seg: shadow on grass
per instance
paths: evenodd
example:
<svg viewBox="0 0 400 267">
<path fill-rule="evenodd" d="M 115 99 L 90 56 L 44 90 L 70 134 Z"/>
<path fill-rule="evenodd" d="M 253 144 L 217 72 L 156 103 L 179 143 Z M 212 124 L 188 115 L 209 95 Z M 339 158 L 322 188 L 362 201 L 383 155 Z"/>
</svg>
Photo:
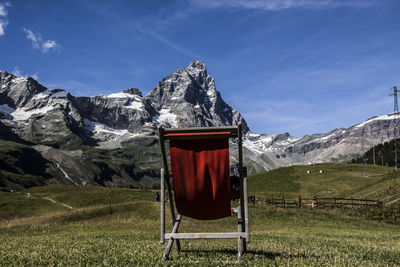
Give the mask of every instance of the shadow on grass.
<svg viewBox="0 0 400 267">
<path fill-rule="evenodd" d="M 186 253 L 191 254 L 191 253 L 203 255 L 210 254 L 224 254 L 237 255 L 238 251 L 235 249 L 185 249 L 181 250 L 181 253 Z M 264 251 L 262 250 L 247 250 L 244 254 L 244 255 L 248 254 L 257 256 L 261 256 L 266 258 L 273 259 L 275 258 L 284 255 L 281 253 Z"/>
<path fill-rule="evenodd" d="M 243 253 L 244 256 L 248 255 L 249 256 L 263 257 L 264 258 L 273 260 L 278 257 L 287 258 L 314 258 L 319 257 L 319 256 L 302 253 L 292 254 L 276 252 L 273 252 L 261 250 L 252 250 L 250 249 Z M 184 249 L 180 251 L 182 252 L 180 253 L 187 253 L 189 256 L 191 253 L 200 255 L 201 256 L 206 256 L 212 254 L 224 254 L 237 255 L 238 251 L 235 249 Z"/>
</svg>

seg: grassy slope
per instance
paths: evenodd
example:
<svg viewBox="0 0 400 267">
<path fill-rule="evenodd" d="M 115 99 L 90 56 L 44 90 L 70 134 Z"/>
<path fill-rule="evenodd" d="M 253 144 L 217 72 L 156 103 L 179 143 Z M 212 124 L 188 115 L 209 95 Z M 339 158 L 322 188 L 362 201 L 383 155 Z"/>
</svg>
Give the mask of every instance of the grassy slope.
<svg viewBox="0 0 400 267">
<path fill-rule="evenodd" d="M 0 192 L 0 265 L 45 265 L 50 264 L 73 265 L 158 265 L 165 245 L 159 245 L 159 205 L 153 201 L 154 191 L 147 190 L 114 189 L 98 187 L 59 186 L 57 187 L 39 187 L 16 193 Z M 352 209 L 287 209 L 273 208 L 262 205 L 257 205 L 250 208 L 252 241 L 248 246 L 249 251 L 244 257 L 244 264 L 249 266 L 274 264 L 281 265 L 392 265 L 400 264 L 400 225 L 386 223 L 382 221 L 370 219 L 363 210 Z M 179 254 L 173 248 L 172 257 L 176 264 L 194 264 L 199 261 L 204 265 L 219 265 L 213 260 L 236 260 L 236 240 L 182 241 L 183 252 Z M 231 231 L 235 229 L 235 219 L 227 218 L 222 220 L 200 222 L 188 219 L 183 221 L 179 231 Z M 71 211 L 60 202 L 74 207 Z M 52 198 L 57 204 L 42 198 Z M 255 188 L 251 181 L 250 188 Z"/>
<path fill-rule="evenodd" d="M 42 156 L 31 147 L 27 145 L 18 143 L 11 141 L 0 140 L 0 187 L 9 187 L 14 188 L 29 187 L 41 185 L 45 185 L 51 176 L 48 171 L 49 167 L 49 162 L 45 160 Z"/>
<path fill-rule="evenodd" d="M 30 145 L 0 139 L 0 189 L 13 190 L 48 184 L 73 184 L 70 180 L 65 178 L 64 174 L 57 167 L 57 163 L 73 179 L 75 183 L 81 184 L 83 181 L 89 184 L 95 184 L 113 187 L 123 187 L 150 188 L 159 184 L 159 171 L 160 167 L 159 152 L 155 140 L 150 138 L 145 138 L 138 142 L 128 145 L 124 148 L 120 148 L 111 150 L 101 149 L 85 146 L 78 147 L 82 150 L 82 155 L 75 157 L 67 156 L 59 150 L 52 148 L 42 155 Z"/>
<path fill-rule="evenodd" d="M 361 176 L 361 165 L 357 164 L 319 164 L 308 166 L 294 166 L 282 168 L 263 173 L 249 177 L 249 191 L 258 197 L 266 198 L 268 196 L 279 197 L 284 194 L 287 199 L 296 199 L 299 194 L 305 197 L 311 197 L 315 195 L 322 197 L 355 197 L 375 199 L 383 199 L 386 197 L 399 192 L 400 179 L 394 175 L 393 168 L 389 168 L 380 166 L 368 166 L 367 171 L 368 177 Z M 323 174 L 320 174 L 319 170 L 323 170 Z M 308 169 L 311 173 L 307 174 Z"/>
</svg>

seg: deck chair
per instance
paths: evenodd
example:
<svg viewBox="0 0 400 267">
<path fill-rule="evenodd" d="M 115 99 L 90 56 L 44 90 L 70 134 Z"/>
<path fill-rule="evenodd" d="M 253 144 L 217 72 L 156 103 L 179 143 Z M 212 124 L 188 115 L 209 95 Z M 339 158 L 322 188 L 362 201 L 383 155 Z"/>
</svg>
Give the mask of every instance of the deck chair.
<svg viewBox="0 0 400 267">
<path fill-rule="evenodd" d="M 159 140 L 162 154 L 163 166 L 161 173 L 161 241 L 164 245 L 166 238 L 168 242 L 163 257 L 164 261 L 168 259 L 174 240 L 176 240 L 177 249 L 180 253 L 180 239 L 238 239 L 238 261 L 241 261 L 243 253 L 246 249 L 246 243 L 250 241 L 247 188 L 247 172 L 242 160 L 242 127 L 239 125 L 234 127 L 188 128 L 179 128 L 169 129 L 159 128 Z M 238 215 L 238 230 L 234 232 L 216 233 L 178 233 L 179 224 L 184 216 L 200 220 L 212 220 L 234 215 Z M 236 208 L 231 208 L 230 188 L 229 138 L 237 138 L 239 164 L 238 162 L 240 201 L 240 206 Z M 165 186 L 166 184 L 172 221 L 172 233 L 165 233 Z M 165 143 L 169 139 L 170 149 L 170 164 L 172 176 L 170 176 Z M 175 217 L 175 204 L 178 213 Z"/>
</svg>

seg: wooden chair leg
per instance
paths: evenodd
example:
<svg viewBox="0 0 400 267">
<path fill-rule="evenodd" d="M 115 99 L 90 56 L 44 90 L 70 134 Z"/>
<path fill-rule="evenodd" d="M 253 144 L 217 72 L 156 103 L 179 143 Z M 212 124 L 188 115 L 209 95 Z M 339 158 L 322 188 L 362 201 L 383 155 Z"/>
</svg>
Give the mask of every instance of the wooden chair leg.
<svg viewBox="0 0 400 267">
<path fill-rule="evenodd" d="M 172 237 L 171 239 L 169 239 L 167 246 L 163 255 L 163 261 L 165 261 L 167 260 L 171 250 L 174 240 Z M 172 233 L 177 233 L 178 231 L 179 226 L 181 219 L 181 214 L 178 214 L 177 219 L 176 217 L 175 223 L 173 228 Z M 180 250 L 177 251 L 180 252 Z M 179 241 L 178 239 L 177 242 Z"/>
<path fill-rule="evenodd" d="M 243 253 L 244 243 L 242 237 L 239 237 L 238 240 L 238 262 L 241 262 Z M 238 233 L 241 233 L 242 231 L 242 220 L 241 209 L 242 208 L 238 207 Z"/>
</svg>

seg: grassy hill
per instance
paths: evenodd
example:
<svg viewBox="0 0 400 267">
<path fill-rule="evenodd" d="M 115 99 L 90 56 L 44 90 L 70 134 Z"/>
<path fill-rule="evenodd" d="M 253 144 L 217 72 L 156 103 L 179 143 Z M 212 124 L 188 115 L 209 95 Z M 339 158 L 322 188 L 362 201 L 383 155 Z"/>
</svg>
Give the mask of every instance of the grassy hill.
<svg viewBox="0 0 400 267">
<path fill-rule="evenodd" d="M 398 195 L 400 199 L 400 174 L 394 172 L 393 168 L 375 165 L 368 165 L 366 169 L 362 172 L 362 166 L 359 164 L 314 164 L 316 165 L 298 166 L 294 166 L 282 168 L 259 174 L 249 177 L 249 192 L 261 198 L 272 197 L 279 197 L 284 194 L 287 199 L 295 199 L 300 195 L 307 197 L 311 197 L 316 195 L 319 197 L 352 197 L 375 199 L 388 200 L 392 196 Z"/>
<path fill-rule="evenodd" d="M 159 158 L 159 154 L 156 139 L 144 138 L 139 142 L 128 145 L 124 148 L 110 149 L 100 149 L 87 146 L 82 146 L 75 150 L 62 150 L 48 146 L 41 146 L 29 144 L 25 144 L 11 140 L 4 140 L 0 139 L 0 190 L 18 190 L 31 187 L 44 185 L 67 184 L 82 184 L 99 185 L 111 187 L 121 187 L 150 188 L 159 184 L 159 170 L 161 166 Z"/>
<path fill-rule="evenodd" d="M 27 189 L 17 192 L 0 192 L 0 266 L 25 265 L 138 265 L 142 266 L 159 265 L 165 245 L 159 244 L 159 204 L 153 201 L 155 190 L 147 190 L 112 188 L 93 186 L 45 186 Z M 370 208 L 314 208 L 286 209 L 257 204 L 250 205 L 251 241 L 248 245 L 248 251 L 243 258 L 243 265 L 248 266 L 285 265 L 305 265 L 309 266 L 330 265 L 354 265 L 358 266 L 375 265 L 400 265 L 400 212 L 386 209 Z M 329 187 L 338 195 L 346 196 L 349 192 L 357 194 L 373 194 L 373 188 L 383 187 L 389 190 L 396 180 L 390 169 L 380 168 L 372 168 L 366 181 L 360 184 L 356 179 L 361 179 L 359 166 L 354 165 L 329 165 L 301 166 L 285 168 L 249 178 L 249 194 L 258 196 L 277 195 L 285 194 L 295 196 L 299 193 L 307 195 L 319 194 Z M 182 253 L 178 254 L 174 246 L 171 256 L 174 265 L 223 265 L 222 261 L 236 261 L 237 240 L 192 240 L 182 242 Z M 198 221 L 184 218 L 180 228 L 180 232 L 233 231 L 237 228 L 235 218 L 229 218 L 213 221 Z M 307 174 L 307 168 L 325 168 L 326 176 Z M 334 179 L 329 177 L 330 173 L 339 179 L 340 185 L 334 186 Z M 167 229 L 171 229 L 169 214 L 167 214 Z"/>
</svg>

